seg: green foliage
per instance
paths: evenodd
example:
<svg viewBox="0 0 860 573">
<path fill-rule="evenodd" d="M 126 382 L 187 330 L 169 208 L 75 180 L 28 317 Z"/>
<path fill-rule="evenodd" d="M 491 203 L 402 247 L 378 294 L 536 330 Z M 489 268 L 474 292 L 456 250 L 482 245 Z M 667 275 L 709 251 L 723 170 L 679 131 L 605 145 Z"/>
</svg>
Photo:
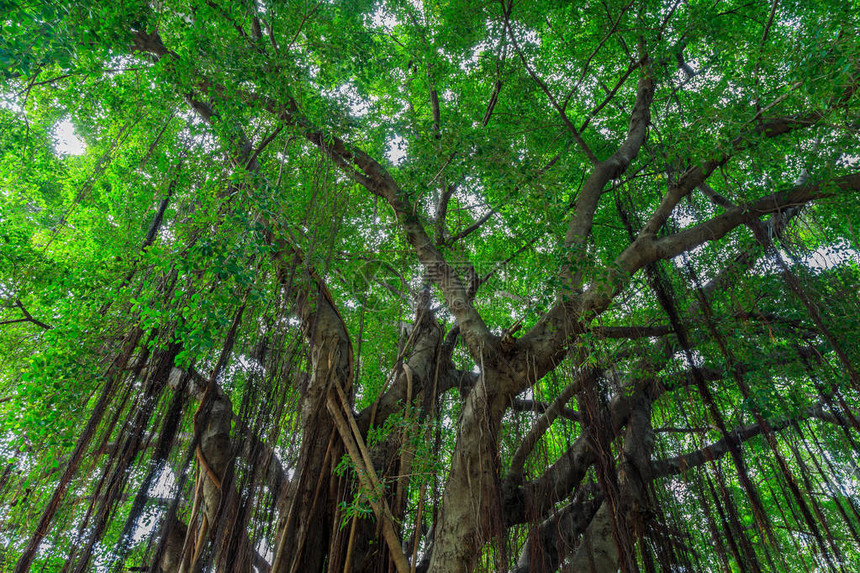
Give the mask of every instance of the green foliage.
<svg viewBox="0 0 860 573">
<path fill-rule="evenodd" d="M 310 284 L 324 283 L 352 340 L 355 409 L 371 408 L 389 387 L 399 361 L 417 351 L 407 332 L 415 318 L 414 299 L 431 277 L 385 198 L 371 194 L 327 148 L 342 139 L 379 161 L 401 188 L 415 219 L 464 280 L 482 279 L 473 304 L 492 333 L 516 341 L 560 301 L 575 304 L 580 293 L 566 291 L 565 268 L 574 257 L 585 288 L 611 293 L 615 300 L 598 317 L 587 316 L 574 346 L 551 358 L 555 369 L 530 389 L 529 399 L 549 404 L 585 366 L 601 369 L 600 399 L 630 397 L 644 377 L 670 387 L 692 364 L 721 374 L 712 384 L 716 405 L 730 427 L 799 414 L 834 392 L 858 398 L 844 373 L 844 360 L 857 365 L 860 202 L 827 182 L 857 171 L 858 2 L 788 0 L 779 2 L 515 2 L 506 23 L 505 3 L 453 1 L 227 2 L 23 2 L 0 0 L 0 454 L 14 484 L 39 490 L 10 513 L 20 523 L 33 521 L 69 456 L 129 331 L 145 332 L 133 358 L 178 345 L 174 366 L 210 377 L 240 308 L 244 312 L 232 361 L 217 381 L 230 393 L 236 417 L 260 416 L 259 433 L 286 462 L 296 461 L 304 377 L 311 376 L 312 352 L 289 345 L 315 332 L 303 326 L 294 298 Z M 685 171 L 717 159 L 721 165 L 708 180 L 711 191 L 738 205 L 793 186 L 804 174 L 826 192 L 774 236 L 784 269 L 771 252 L 702 301 L 702 287 L 759 244 L 746 226 L 628 278 L 617 257 Z M 431 416 L 412 403 L 368 430 L 370 448 L 392 440 L 412 461 L 406 513 L 415 518 L 422 486 L 437 505 L 453 458 L 463 401 L 452 389 Z M 566 229 L 592 167 L 577 139 L 604 161 L 626 138 L 639 75 L 640 46 L 645 47 L 656 88 L 646 140 L 630 168 L 604 188 L 586 245 L 565 246 Z M 723 438 L 699 394 L 689 384 L 654 402 L 653 426 L 692 431 L 658 433 L 654 453 L 668 458 Z M 538 442 L 524 472 L 537 479 L 584 430 L 581 421 L 557 418 Z M 700 189 L 684 198 L 657 236 L 666 237 L 717 217 L 726 210 Z M 654 294 L 657 279 L 669 293 L 692 350 L 670 337 L 606 338 L 601 327 L 671 325 L 665 303 Z M 707 523 L 687 474 L 665 481 L 678 486 L 675 522 L 691 522 L 692 540 L 706 545 Z M 538 413 L 508 412 L 498 432 L 499 467 L 506 467 Z M 815 422 L 836 482 L 856 484 L 851 447 Z M 745 444 L 757 482 L 780 481 L 767 440 L 759 436 Z M 753 515 L 735 467 L 721 461 L 729 497 L 751 531 Z M 369 502 L 385 493 L 359 490 L 342 505 L 342 520 L 372 515 Z M 430 309 L 445 333 L 456 323 L 437 285 L 431 288 Z M 158 32 L 166 50 L 155 57 L 132 48 L 137 32 Z M 460 342 L 443 367 L 469 373 L 481 366 Z M 794 437 L 780 439 L 779 448 L 796 468 L 814 459 Z M 55 138 L 67 122 L 84 144 L 80 154 L 59 153 Z M 798 510 L 782 489 L 762 490 L 769 513 Z M 801 281 L 807 301 L 824 312 L 820 325 L 786 281 L 786 268 Z M 763 125 L 779 119 L 794 122 L 789 133 L 773 138 Z M 481 555 L 486 568 L 497 567 L 506 553 L 493 545 Z M 834 521 L 840 496 L 822 500 L 822 514 Z M 152 453 L 143 453 L 130 480 L 138 486 Z M 71 524 L 55 541 L 63 552 L 74 544 Z M 446 220 L 437 222 L 440 195 L 450 191 Z M 82 500 L 98 487 L 86 481 L 73 487 Z M 167 205 L 157 232 L 146 242 L 163 200 Z M 701 550 L 707 569 L 721 567 L 712 551 Z M 181 428 L 189 434 L 193 408 L 186 403 Z M 25 534 L 2 540 L 18 553 Z M 784 568 L 807 566 L 802 557 L 789 556 Z M 342 459 L 337 473 L 354 476 L 350 460 Z M 77 524 L 78 510 L 66 510 L 62 523 Z M 822 328 L 845 347 L 840 358 Z M 120 519 L 104 538 L 120 539 Z M 785 547 L 795 543 L 789 532 L 778 532 Z M 572 411 L 584 408 L 580 395 L 567 405 Z M 39 556 L 48 571 L 55 556 Z"/>
</svg>

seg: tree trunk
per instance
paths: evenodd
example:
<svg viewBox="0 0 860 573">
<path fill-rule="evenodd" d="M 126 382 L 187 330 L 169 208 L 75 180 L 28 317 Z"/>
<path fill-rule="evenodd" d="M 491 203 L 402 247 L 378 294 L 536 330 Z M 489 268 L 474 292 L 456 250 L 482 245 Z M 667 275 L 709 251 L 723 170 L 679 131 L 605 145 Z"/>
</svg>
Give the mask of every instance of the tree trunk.
<svg viewBox="0 0 860 573">
<path fill-rule="evenodd" d="M 272 570 L 276 573 L 307 572 L 322 572 L 326 559 L 334 557 L 331 537 L 337 512 L 339 480 L 332 475 L 343 454 L 343 447 L 325 405 L 328 391 L 332 384 L 339 384 L 351 397 L 352 351 L 350 341 L 341 319 L 323 286 L 319 284 L 310 292 L 299 296 L 298 307 L 305 334 L 311 345 L 311 377 L 302 395 L 301 445 L 296 474 L 289 489 Z"/>
<path fill-rule="evenodd" d="M 612 518 L 609 512 L 609 503 L 603 502 L 584 533 L 582 542 L 568 565 L 564 567 L 563 573 L 616 573 L 618 569 L 618 553 L 615 540 L 613 535 Z"/>
<path fill-rule="evenodd" d="M 453 455 L 451 472 L 445 488 L 430 564 L 430 572 L 467 573 L 473 569 L 483 543 L 502 527 L 499 512 L 501 499 L 499 479 L 497 434 L 499 425 L 507 403 L 502 396 L 489 390 L 494 386 L 493 373 L 487 372 L 478 381 L 467 396 L 459 422 L 457 441 Z"/>
</svg>

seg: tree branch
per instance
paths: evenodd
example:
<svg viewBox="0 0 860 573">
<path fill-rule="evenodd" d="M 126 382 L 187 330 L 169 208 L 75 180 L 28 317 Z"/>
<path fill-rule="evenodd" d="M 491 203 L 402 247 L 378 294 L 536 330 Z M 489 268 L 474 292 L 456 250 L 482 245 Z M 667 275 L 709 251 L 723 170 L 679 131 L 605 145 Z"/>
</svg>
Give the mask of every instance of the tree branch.
<svg viewBox="0 0 860 573">
<path fill-rule="evenodd" d="M 761 123 L 757 123 L 752 130 L 734 139 L 730 145 L 730 151 L 720 154 L 717 158 L 709 160 L 687 170 L 669 189 L 656 210 L 640 232 L 639 237 L 655 236 L 665 223 L 680 200 L 705 182 L 714 170 L 723 165 L 737 152 L 752 147 L 751 137 L 756 135 L 772 138 L 785 134 L 797 129 L 813 126 L 826 117 L 827 112 L 849 100 L 858 88 L 858 80 L 854 79 L 829 109 L 819 109 L 803 114 L 774 119 Z M 758 111 L 750 121 L 754 122 L 761 116 Z M 784 96 L 779 96 L 776 101 L 781 101 Z M 776 102 L 766 107 L 770 110 Z"/>
<path fill-rule="evenodd" d="M 704 243 L 718 240 L 738 226 L 770 213 L 777 212 L 787 208 L 804 204 L 812 200 L 834 195 L 830 190 L 833 186 L 841 191 L 860 191 L 860 173 L 855 173 L 835 179 L 826 185 L 800 185 L 788 190 L 775 193 L 745 204 L 728 209 L 723 213 L 705 222 L 655 241 L 649 250 L 653 251 L 647 262 L 660 259 L 671 258 Z"/>
<path fill-rule="evenodd" d="M 627 135 L 624 141 L 619 147 L 607 160 L 597 163 L 584 185 L 576 202 L 573 216 L 569 223 L 564 242 L 565 247 L 569 249 L 567 273 L 569 277 L 568 289 L 575 290 L 582 281 L 583 272 L 580 266 L 585 258 L 586 243 L 591 231 L 595 212 L 604 188 L 608 182 L 624 173 L 630 164 L 637 156 L 645 138 L 650 119 L 650 105 L 654 94 L 655 84 L 647 57 L 643 56 L 640 62 L 644 69 L 637 86 L 637 93 Z"/>
<path fill-rule="evenodd" d="M 666 458 L 652 462 L 653 473 L 655 477 L 662 477 L 686 473 L 690 469 L 721 458 L 727 454 L 733 446 L 739 445 L 765 432 L 777 432 L 799 421 L 810 418 L 817 418 L 825 422 L 844 425 L 845 421 L 843 417 L 824 410 L 823 403 L 819 403 L 802 411 L 796 416 L 769 421 L 764 425 L 757 423 L 739 427 L 732 430 L 722 439 L 698 450 L 670 458 Z"/>
<path fill-rule="evenodd" d="M 530 412 L 544 414 L 551 408 L 552 404 L 547 402 L 529 399 L 515 398 L 511 404 L 511 409 L 518 412 Z M 565 407 L 558 413 L 558 417 L 573 421 L 580 421 L 580 414 L 576 411 Z"/>
<path fill-rule="evenodd" d="M 514 47 L 524 67 L 529 75 L 542 90 L 558 113 L 574 140 L 592 164 L 597 164 L 599 160 L 581 136 L 581 134 L 572 123 L 564 108 L 558 101 L 546 85 L 528 63 L 517 41 L 510 22 L 510 17 L 509 8 L 505 8 L 504 12 L 505 24 L 506 29 Z"/>
<path fill-rule="evenodd" d="M 543 414 L 537 419 L 521 442 L 513 456 L 507 478 L 511 483 L 521 483 L 523 478 L 523 470 L 526 459 L 540 439 L 555 419 L 564 411 L 566 403 L 578 392 L 582 390 L 587 384 L 593 384 L 600 373 L 597 369 L 589 368 L 579 372 L 572 382 L 557 396 Z"/>
<path fill-rule="evenodd" d="M 31 323 L 45 330 L 51 330 L 53 327 L 33 317 L 27 310 L 19 299 L 15 299 L 14 303 L 21 311 L 24 316 L 24 319 L 16 319 L 0 321 L 0 325 L 4 325 L 27 322 Z"/>
<path fill-rule="evenodd" d="M 600 338 L 621 339 L 635 339 L 649 337 L 658 337 L 673 333 L 671 325 L 662 325 L 660 326 L 600 326 L 589 329 L 594 335 Z"/>
<path fill-rule="evenodd" d="M 259 105 L 289 125 L 296 127 L 305 138 L 333 160 L 338 167 L 373 194 L 385 199 L 393 210 L 419 260 L 442 292 L 448 308 L 458 321 L 466 344 L 473 356 L 479 356 L 495 344 L 495 340 L 477 310 L 472 306 L 466 287 L 461 279 L 432 242 L 407 194 L 381 164 L 366 153 L 350 146 L 339 137 L 317 130 L 300 112 L 297 104 L 292 97 L 286 95 L 286 103 L 280 103 L 253 93 L 239 90 L 238 94 L 249 104 Z M 160 57 L 168 56 L 178 61 L 179 56 L 166 48 L 157 32 L 149 34 L 141 31 L 134 34 L 134 49 Z M 225 91 L 223 87 L 214 86 L 210 81 L 200 79 L 197 83 L 197 87 L 207 93 L 217 93 Z"/>
</svg>

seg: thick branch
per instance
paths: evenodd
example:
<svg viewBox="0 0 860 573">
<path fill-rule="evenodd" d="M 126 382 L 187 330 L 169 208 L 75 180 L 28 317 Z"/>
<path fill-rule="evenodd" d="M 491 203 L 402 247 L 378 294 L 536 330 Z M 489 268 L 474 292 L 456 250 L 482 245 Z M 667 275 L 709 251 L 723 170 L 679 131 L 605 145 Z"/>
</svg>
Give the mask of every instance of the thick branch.
<svg viewBox="0 0 860 573">
<path fill-rule="evenodd" d="M 511 408 L 517 412 L 530 412 L 543 414 L 553 405 L 546 402 L 528 399 L 521 399 L 517 398 L 512 401 Z M 579 421 L 581 416 L 577 411 L 565 407 L 559 412 L 558 417 L 572 421 Z"/>
<path fill-rule="evenodd" d="M 433 243 L 420 220 L 407 194 L 381 164 L 366 153 L 350 146 L 340 138 L 318 130 L 301 113 L 295 101 L 288 95 L 284 104 L 246 91 L 238 91 L 239 96 L 248 104 L 257 105 L 276 115 L 285 123 L 299 129 L 303 137 L 323 151 L 348 176 L 363 186 L 373 194 L 385 199 L 393 210 L 419 260 L 445 296 L 447 306 L 457 320 L 467 345 L 474 356 L 479 356 L 486 346 L 493 344 L 493 338 L 480 315 L 472 305 L 464 283 Z M 167 49 L 156 31 L 151 34 L 136 32 L 134 36 L 134 49 L 160 57 L 169 57 L 177 61 L 180 57 Z M 204 79 L 199 79 L 196 88 L 211 95 L 225 91 L 223 87 L 217 86 Z"/>
<path fill-rule="evenodd" d="M 517 341 L 522 356 L 530 356 L 528 367 L 525 360 L 512 362 L 521 377 L 520 382 L 524 387 L 528 382 L 528 376 L 542 376 L 556 365 L 563 357 L 564 344 L 586 330 L 583 323 L 604 311 L 633 274 L 645 266 L 658 260 L 671 258 L 705 243 L 718 240 L 738 226 L 761 216 L 834 194 L 831 188 L 845 192 L 860 191 L 860 174 L 852 174 L 838 178 L 825 185 L 801 185 L 785 191 L 778 192 L 739 206 L 698 225 L 660 239 L 641 235 L 625 249 L 583 295 L 573 302 L 565 301 L 552 308 L 527 334 Z"/>
<path fill-rule="evenodd" d="M 822 402 L 807 408 L 795 416 L 766 422 L 766 426 L 758 423 L 739 427 L 732 430 L 722 439 L 698 450 L 674 457 L 654 461 L 652 465 L 654 477 L 684 474 L 690 469 L 721 458 L 727 454 L 733 446 L 739 445 L 765 432 L 777 432 L 797 422 L 810 418 L 817 418 L 825 422 L 843 425 L 847 423 L 842 416 L 826 411 Z"/>
<path fill-rule="evenodd" d="M 591 332 L 599 338 L 620 339 L 634 339 L 650 337 L 660 337 L 672 333 L 672 328 L 668 325 L 660 326 L 609 326 L 592 328 Z"/>
<path fill-rule="evenodd" d="M 636 158 L 645 139 L 647 128 L 650 121 L 650 105 L 654 94 L 655 84 L 650 67 L 643 60 L 644 72 L 638 82 L 636 99 L 631 117 L 627 136 L 616 152 L 607 159 L 596 164 L 591 174 L 586 181 L 576 202 L 573 216 L 569 223 L 564 243 L 570 251 L 568 258 L 572 282 L 568 286 L 573 289 L 577 288 L 582 279 L 582 269 L 577 267 L 585 260 L 585 246 L 592 229 L 594 215 L 604 188 L 608 182 L 624 173 L 630 164 Z"/>
<path fill-rule="evenodd" d="M 415 252 L 431 279 L 442 291 L 448 308 L 456 318 L 468 347 L 474 356 L 480 356 L 483 347 L 494 340 L 482 318 L 472 304 L 465 284 L 434 244 L 427 233 L 407 195 L 384 168 L 374 159 L 362 151 L 350 148 L 343 140 L 318 132 L 306 131 L 304 136 L 328 155 L 349 175 L 374 194 L 386 200 L 393 210 Z M 351 166 L 355 166 L 359 172 L 351 171 Z"/>
<path fill-rule="evenodd" d="M 557 417 L 562 414 L 565 405 L 575 394 L 583 389 L 587 384 L 593 384 L 599 373 L 597 369 L 589 368 L 578 373 L 574 380 L 558 395 L 552 403 L 533 425 L 518 447 L 512 459 L 507 479 L 514 483 L 521 483 L 524 465 L 527 458 L 534 448 L 538 441 Z"/>
<path fill-rule="evenodd" d="M 239 417 L 234 417 L 233 421 L 238 432 L 244 436 L 245 446 L 242 451 L 243 455 L 255 450 L 261 453 L 263 459 L 267 460 L 268 465 L 265 478 L 267 484 L 271 490 L 276 492 L 289 483 L 288 476 L 281 462 L 274 449 L 268 444 L 243 420 Z M 190 378 L 184 386 L 185 391 L 194 398 L 199 400 L 203 397 L 208 381 L 205 377 L 195 370 L 190 368 Z M 181 369 L 174 367 L 170 373 L 167 384 L 171 389 L 176 390 L 182 387 L 179 383 L 183 373 Z M 216 399 L 227 398 L 223 390 L 217 383 L 214 389 Z"/>
<path fill-rule="evenodd" d="M 736 153 L 751 147 L 750 141 L 757 136 L 773 138 L 801 128 L 811 127 L 826 117 L 827 110 L 818 109 L 804 114 L 772 119 L 758 123 L 748 132 L 734 139 L 730 146 L 730 151 L 687 170 L 669 189 L 650 219 L 640 231 L 640 237 L 655 236 L 668 219 L 675 207 L 681 199 L 703 184 L 714 170 L 723 165 Z M 844 90 L 832 107 L 840 106 L 854 95 L 859 83 L 855 80 Z M 755 115 L 751 121 L 758 120 L 760 112 Z M 781 95 L 768 109 L 781 100 Z"/>
<path fill-rule="evenodd" d="M 595 498 L 585 499 L 581 495 L 542 522 L 532 527 L 527 540 L 519 556 L 514 573 L 528 573 L 532 571 L 555 571 L 591 522 L 603 501 L 602 496 L 598 494 Z"/>
<path fill-rule="evenodd" d="M 21 311 L 25 318 L 0 321 L 0 325 L 13 324 L 18 323 L 29 322 L 45 330 L 49 330 L 53 327 L 33 317 L 27 310 L 19 299 L 15 299 L 15 304 Z"/>
<path fill-rule="evenodd" d="M 777 212 L 787 208 L 804 204 L 812 200 L 833 195 L 834 188 L 843 191 L 860 191 L 860 172 L 838 178 L 826 185 L 801 185 L 785 191 L 777 192 L 759 199 L 727 210 L 723 213 L 705 222 L 653 242 L 653 254 L 654 260 L 674 257 L 699 245 L 720 239 L 736 227 L 770 213 Z"/>
</svg>

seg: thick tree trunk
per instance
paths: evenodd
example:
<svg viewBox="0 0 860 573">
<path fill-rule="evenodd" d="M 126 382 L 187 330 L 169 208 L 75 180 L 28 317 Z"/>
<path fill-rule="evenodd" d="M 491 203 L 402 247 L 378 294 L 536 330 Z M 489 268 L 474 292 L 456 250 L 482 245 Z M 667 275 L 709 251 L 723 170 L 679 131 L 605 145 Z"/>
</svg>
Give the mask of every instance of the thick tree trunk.
<svg viewBox="0 0 860 573">
<path fill-rule="evenodd" d="M 563 573 L 617 573 L 619 564 L 618 560 L 619 556 L 613 533 L 612 518 L 609 511 L 609 504 L 603 502 L 585 532 L 581 543 L 568 565 L 563 568 Z"/>
<path fill-rule="evenodd" d="M 563 560 L 569 554 L 593 519 L 602 502 L 602 497 L 584 501 L 575 500 L 530 530 L 529 537 L 519 557 L 513 573 L 550 573 L 556 571 Z"/>
<path fill-rule="evenodd" d="M 217 513 L 221 498 L 221 487 L 228 465 L 232 460 L 232 447 L 230 437 L 230 431 L 232 419 L 232 405 L 229 399 L 222 395 L 214 397 L 209 411 L 203 423 L 200 439 L 200 449 L 207 465 L 206 474 L 210 471 L 218 478 L 219 483 L 215 483 L 212 479 L 205 479 L 202 486 L 206 517 L 211 525 L 216 524 Z"/>
<path fill-rule="evenodd" d="M 167 538 L 164 542 L 164 548 L 160 562 L 160 571 L 163 573 L 173 573 L 178 571 L 180 565 L 183 547 L 187 532 L 187 526 L 174 516 L 173 523 L 166 527 L 166 532 Z"/>
<path fill-rule="evenodd" d="M 473 569 L 483 543 L 501 528 L 500 504 L 501 498 L 499 478 L 497 437 L 499 425 L 506 408 L 506 401 L 500 394 L 488 390 L 494 386 L 491 372 L 487 372 L 475 385 L 467 396 L 459 422 L 457 440 L 452 459 L 451 471 L 445 490 L 430 563 L 430 572 L 467 573 Z"/>
<path fill-rule="evenodd" d="M 299 296 L 298 307 L 305 334 L 310 343 L 312 375 L 302 395 L 301 445 L 296 474 L 290 485 L 282 521 L 273 569 L 274 573 L 310 572 L 322 571 L 327 557 L 331 560 L 333 545 L 331 535 L 334 529 L 337 511 L 339 480 L 333 477 L 333 469 L 339 462 L 343 454 L 343 447 L 326 407 L 327 393 L 332 384 L 337 383 L 351 396 L 352 347 L 342 321 L 323 286 L 318 284 L 308 294 Z"/>
<path fill-rule="evenodd" d="M 246 533 L 234 518 L 238 496 L 233 483 L 232 467 L 234 460 L 234 451 L 231 435 L 233 417 L 232 402 L 217 386 L 213 386 L 210 398 L 204 397 L 201 405 L 203 409 L 197 413 L 195 424 L 198 435 L 197 457 L 199 470 L 199 490 L 193 504 L 198 511 L 192 511 L 192 527 L 187 527 L 177 519 L 169 529 L 161 564 L 163 571 L 193 572 L 197 570 L 200 558 L 209 540 L 213 539 L 215 550 L 222 554 L 214 559 L 217 571 L 247 571 L 251 569 L 247 558 L 253 551 Z M 184 532 L 182 544 L 177 543 L 178 532 Z"/>
</svg>

